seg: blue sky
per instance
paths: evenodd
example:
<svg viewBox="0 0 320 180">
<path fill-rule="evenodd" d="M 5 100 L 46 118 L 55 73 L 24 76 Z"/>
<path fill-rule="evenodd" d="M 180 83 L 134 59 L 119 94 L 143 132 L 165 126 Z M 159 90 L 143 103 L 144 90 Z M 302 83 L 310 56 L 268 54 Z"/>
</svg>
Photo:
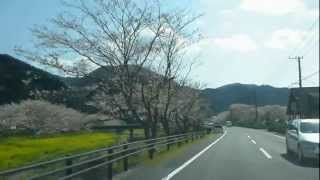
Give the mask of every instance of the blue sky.
<svg viewBox="0 0 320 180">
<path fill-rule="evenodd" d="M 194 26 L 198 27 L 203 39 L 189 48 L 191 52 L 198 55 L 200 61 L 192 74 L 192 78 L 200 81 L 208 86 L 213 88 L 232 83 L 267 84 L 278 87 L 286 87 L 297 81 L 297 62 L 288 59 L 288 56 L 303 55 L 302 68 L 302 77 L 307 76 L 319 70 L 319 15 L 319 0 L 229 0 L 225 1 L 205 0 L 164 0 L 167 8 L 182 7 L 187 8 L 196 14 L 203 13 L 204 15 L 195 22 Z M 30 47 L 32 40 L 30 29 L 34 24 L 47 24 L 49 19 L 55 16 L 63 10 L 59 0 L 0 0 L 0 53 L 15 55 L 13 51 L 14 46 Z M 319 73 L 303 81 L 304 86 L 314 86 L 319 84 Z"/>
</svg>

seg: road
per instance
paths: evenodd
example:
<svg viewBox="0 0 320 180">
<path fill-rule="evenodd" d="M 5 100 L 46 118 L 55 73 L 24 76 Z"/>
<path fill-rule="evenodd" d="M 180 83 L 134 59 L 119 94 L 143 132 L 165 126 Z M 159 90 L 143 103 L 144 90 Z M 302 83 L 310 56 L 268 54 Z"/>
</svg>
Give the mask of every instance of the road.
<svg viewBox="0 0 320 180">
<path fill-rule="evenodd" d="M 217 142 L 196 158 L 192 162 L 171 172 L 175 172 L 171 178 L 164 178 L 162 179 L 181 180 L 272 180 L 319 180 L 319 165 L 314 162 L 310 162 L 304 165 L 299 165 L 293 157 L 288 157 L 286 154 L 284 138 L 262 130 L 258 130 L 236 127 L 230 127 L 224 137 Z"/>
</svg>

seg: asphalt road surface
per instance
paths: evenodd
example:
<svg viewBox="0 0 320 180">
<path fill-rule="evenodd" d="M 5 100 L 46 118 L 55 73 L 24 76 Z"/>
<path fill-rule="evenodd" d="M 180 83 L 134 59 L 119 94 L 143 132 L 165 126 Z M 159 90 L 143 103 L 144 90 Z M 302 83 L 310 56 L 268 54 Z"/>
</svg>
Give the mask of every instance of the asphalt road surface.
<svg viewBox="0 0 320 180">
<path fill-rule="evenodd" d="M 319 180 L 319 164 L 315 161 L 311 161 L 303 165 L 299 165 L 294 157 L 289 157 L 286 155 L 285 142 L 284 138 L 262 130 L 257 130 L 237 127 L 233 127 L 228 129 L 224 137 L 210 147 L 199 156 L 195 158 L 193 162 L 188 163 L 183 166 L 172 171 L 171 175 L 166 176 L 162 179 L 181 180 Z"/>
</svg>

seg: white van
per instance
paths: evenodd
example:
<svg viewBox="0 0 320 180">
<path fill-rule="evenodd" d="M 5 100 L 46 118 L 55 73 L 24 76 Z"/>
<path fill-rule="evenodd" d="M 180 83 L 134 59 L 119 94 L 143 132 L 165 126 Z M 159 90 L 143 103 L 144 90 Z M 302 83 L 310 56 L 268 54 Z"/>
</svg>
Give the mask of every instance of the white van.
<svg viewBox="0 0 320 180">
<path fill-rule="evenodd" d="M 289 154 L 293 154 L 293 153 L 297 154 L 299 162 L 303 162 L 306 158 L 314 158 L 319 159 L 319 119 L 294 119 L 296 120 L 289 121 L 287 129 L 286 138 L 286 143 L 287 153 Z"/>
</svg>

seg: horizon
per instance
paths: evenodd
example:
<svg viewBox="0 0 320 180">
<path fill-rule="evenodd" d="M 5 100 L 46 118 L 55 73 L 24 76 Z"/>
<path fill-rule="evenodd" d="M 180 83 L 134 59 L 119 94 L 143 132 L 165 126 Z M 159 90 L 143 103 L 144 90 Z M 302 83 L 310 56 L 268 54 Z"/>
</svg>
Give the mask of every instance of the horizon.
<svg viewBox="0 0 320 180">
<path fill-rule="evenodd" d="M 240 85 L 249 86 L 254 86 L 258 87 L 267 86 L 274 88 L 284 88 L 288 89 L 297 88 L 299 87 L 291 87 L 293 88 L 285 87 L 280 87 L 274 86 L 267 84 L 253 84 L 245 83 L 235 82 L 231 82 L 233 83 L 228 83 L 221 86 L 215 87 L 206 87 L 200 88 L 200 90 L 215 89 L 217 89 L 228 86 Z M 37 68 L 50 74 L 53 75 L 65 78 L 66 77 L 73 77 L 71 76 L 64 76 L 58 73 L 55 73 L 48 71 L 49 70 L 40 66 L 37 66 L 27 61 L 24 61 L 12 55 L 8 54 L 0 54 L 0 56 L 8 56 L 23 63 L 25 63 L 35 68 Z M 303 86 L 306 87 L 320 87 L 318 86 Z M 98 68 L 91 71 L 92 72 L 96 70 L 100 68 Z"/>
</svg>

